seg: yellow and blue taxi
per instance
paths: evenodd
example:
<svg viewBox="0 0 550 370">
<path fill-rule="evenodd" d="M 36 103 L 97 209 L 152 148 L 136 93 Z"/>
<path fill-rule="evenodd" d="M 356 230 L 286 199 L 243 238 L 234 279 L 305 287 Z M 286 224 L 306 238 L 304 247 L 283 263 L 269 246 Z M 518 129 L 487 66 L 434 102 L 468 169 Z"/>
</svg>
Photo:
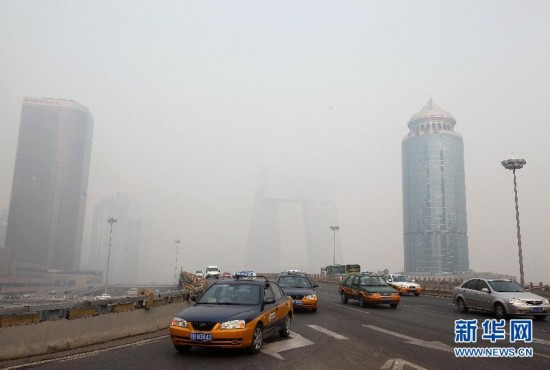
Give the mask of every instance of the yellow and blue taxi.
<svg viewBox="0 0 550 370">
<path fill-rule="evenodd" d="M 314 290 L 318 285 L 311 282 L 307 274 L 294 270 L 290 270 L 280 274 L 277 279 L 277 282 L 287 295 L 291 296 L 293 304 L 295 310 L 308 310 L 316 313 L 318 304 L 318 297 Z"/>
<path fill-rule="evenodd" d="M 347 303 L 349 299 L 358 300 L 361 307 L 365 307 L 369 305 L 388 304 L 392 308 L 396 308 L 400 301 L 400 295 L 398 291 L 386 283 L 382 276 L 370 273 L 352 273 L 338 286 L 338 291 L 341 297 L 342 303 Z"/>
<path fill-rule="evenodd" d="M 200 347 L 227 348 L 246 348 L 252 353 L 258 353 L 262 346 L 264 338 L 277 334 L 284 338 L 289 337 L 293 311 L 292 299 L 285 293 L 277 283 L 268 281 L 265 277 L 259 276 L 250 272 L 236 273 L 233 280 L 219 280 L 210 286 L 194 305 L 180 312 L 172 321 L 169 331 L 173 343 L 176 349 L 181 352 L 188 352 L 193 346 Z"/>
</svg>

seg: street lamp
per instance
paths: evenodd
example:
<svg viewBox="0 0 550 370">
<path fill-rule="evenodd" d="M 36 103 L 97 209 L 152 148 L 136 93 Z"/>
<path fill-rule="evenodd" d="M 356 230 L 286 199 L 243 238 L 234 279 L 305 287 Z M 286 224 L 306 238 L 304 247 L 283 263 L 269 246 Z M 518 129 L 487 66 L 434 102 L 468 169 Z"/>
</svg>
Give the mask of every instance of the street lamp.
<svg viewBox="0 0 550 370">
<path fill-rule="evenodd" d="M 178 257 L 179 245 L 181 242 L 180 240 L 176 240 L 175 242 L 176 246 L 176 256 L 175 261 L 176 259 L 174 274 L 174 285 L 176 285 L 178 281 L 177 278 L 177 261 Z"/>
<path fill-rule="evenodd" d="M 110 217 L 112 218 L 107 219 L 107 221 L 110 225 L 110 234 L 109 243 L 108 254 L 107 265 L 106 278 L 105 293 L 107 293 L 108 282 L 109 274 L 110 256 L 111 250 L 112 236 L 113 224 L 117 222 L 117 219 Z"/>
<path fill-rule="evenodd" d="M 527 162 L 523 159 L 508 159 L 501 162 L 505 169 L 513 170 L 514 189 L 515 197 L 515 203 L 516 217 L 517 229 L 518 249 L 520 273 L 520 281 L 522 288 L 524 285 L 524 275 L 523 262 L 521 241 L 520 224 L 519 214 L 518 199 L 517 188 L 516 173 L 516 169 L 521 169 Z"/>
<path fill-rule="evenodd" d="M 334 234 L 334 241 L 333 258 L 333 264 L 335 264 L 335 254 L 336 236 L 336 231 L 339 230 L 339 226 L 329 226 L 329 229 L 333 230 Z"/>
</svg>

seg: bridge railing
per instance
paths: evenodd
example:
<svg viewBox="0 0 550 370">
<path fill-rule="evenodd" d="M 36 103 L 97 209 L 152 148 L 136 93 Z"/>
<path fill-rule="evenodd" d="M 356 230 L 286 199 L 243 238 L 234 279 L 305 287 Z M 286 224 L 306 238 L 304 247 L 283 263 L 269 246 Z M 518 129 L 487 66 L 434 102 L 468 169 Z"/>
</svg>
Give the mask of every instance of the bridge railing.
<svg viewBox="0 0 550 370">
<path fill-rule="evenodd" d="M 63 301 L 20 305 L 0 308 L 0 327 L 12 326 L 30 324 L 34 324 L 46 321 L 65 320 L 69 320 L 100 315 L 104 314 L 126 312 L 141 309 L 145 309 L 189 300 L 190 294 L 196 294 L 196 291 L 191 292 L 187 290 L 173 291 L 155 294 L 150 290 L 146 290 L 143 295 L 128 297 L 120 297 L 93 299 L 86 299 L 74 302 L 67 302 Z"/>
<path fill-rule="evenodd" d="M 428 293 L 450 295 L 453 288 L 462 284 L 462 283 L 468 279 L 452 278 L 417 276 L 410 276 L 417 283 Z M 537 284 L 530 282 L 526 285 L 526 290 L 545 297 L 550 297 L 550 286 L 541 282 Z M 340 283 L 343 280 L 344 276 L 329 276 L 321 274 L 308 274 L 308 275 L 312 281 L 322 282 L 336 284 Z"/>
</svg>

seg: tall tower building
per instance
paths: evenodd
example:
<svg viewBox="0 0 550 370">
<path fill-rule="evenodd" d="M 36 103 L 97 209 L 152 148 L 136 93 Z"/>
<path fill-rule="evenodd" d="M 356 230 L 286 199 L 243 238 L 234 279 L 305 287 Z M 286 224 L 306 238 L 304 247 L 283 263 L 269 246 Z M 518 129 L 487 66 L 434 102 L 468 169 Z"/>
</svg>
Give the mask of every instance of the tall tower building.
<svg viewBox="0 0 550 370">
<path fill-rule="evenodd" d="M 46 265 L 52 268 L 70 271 L 79 268 L 82 242 L 92 141 L 93 117 L 87 108 L 73 101 L 58 99 L 48 99 L 24 98 L 23 102 L 6 237 L 6 247 L 11 250 L 12 260 L 16 261 Z"/>
<path fill-rule="evenodd" d="M 421 111 L 411 117 L 408 123 L 409 132 L 402 142 L 403 210 L 404 232 L 404 270 L 409 273 L 437 273 L 469 270 L 467 226 L 463 138 L 460 133 L 454 131 L 455 121 L 454 117 L 437 106 L 430 98 Z"/>
</svg>

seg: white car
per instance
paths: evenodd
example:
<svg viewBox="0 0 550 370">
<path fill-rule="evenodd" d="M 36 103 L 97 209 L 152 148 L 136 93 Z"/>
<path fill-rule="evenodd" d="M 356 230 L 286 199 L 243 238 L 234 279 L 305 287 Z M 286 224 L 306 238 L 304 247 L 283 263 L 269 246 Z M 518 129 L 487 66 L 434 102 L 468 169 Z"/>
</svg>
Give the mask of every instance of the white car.
<svg viewBox="0 0 550 370">
<path fill-rule="evenodd" d="M 205 278 L 212 278 L 219 279 L 220 275 L 220 269 L 216 266 L 207 266 L 205 273 Z"/>
<path fill-rule="evenodd" d="M 195 276 L 203 277 L 204 275 L 203 276 L 203 271 L 201 270 L 197 270 L 195 274 L 197 275 Z"/>
<path fill-rule="evenodd" d="M 404 274 L 390 274 L 384 276 L 386 283 L 394 288 L 398 291 L 400 295 L 407 294 L 413 294 L 417 296 L 421 294 L 423 289 L 420 285 L 416 283 L 408 276 Z"/>
</svg>

